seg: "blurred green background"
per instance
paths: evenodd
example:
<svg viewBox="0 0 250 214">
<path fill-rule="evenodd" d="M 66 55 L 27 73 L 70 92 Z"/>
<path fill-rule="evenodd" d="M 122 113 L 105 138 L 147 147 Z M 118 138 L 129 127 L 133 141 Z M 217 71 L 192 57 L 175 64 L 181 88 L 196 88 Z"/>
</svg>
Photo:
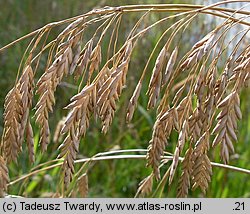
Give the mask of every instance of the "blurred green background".
<svg viewBox="0 0 250 214">
<path fill-rule="evenodd" d="M 113 149 L 146 149 L 150 139 L 155 116 L 155 111 L 146 111 L 147 96 L 145 95 L 147 83 L 144 86 L 142 96 L 140 97 L 138 109 L 131 124 L 125 124 L 126 107 L 129 99 L 145 64 L 148 56 L 160 35 L 161 28 L 157 28 L 139 43 L 146 52 L 136 48 L 129 71 L 128 86 L 124 91 L 119 104 L 119 108 L 109 132 L 105 136 L 100 133 L 100 126 L 93 121 L 85 139 L 81 143 L 79 158 L 90 157 L 95 154 Z M 192 1 L 149 1 L 101 0 L 18 0 L 0 0 L 0 47 L 50 22 L 64 19 L 84 13 L 94 8 L 99 8 L 107 5 L 111 6 L 129 4 L 158 3 L 183 3 Z M 146 160 L 111 160 L 109 161 L 101 161 L 91 165 L 88 171 L 89 181 L 89 197 L 134 197 L 138 184 L 151 170 L 145 168 Z M 206 197 L 250 197 L 250 180 L 248 175 L 222 169 L 214 168 L 212 180 Z M 8 189 L 10 194 L 31 197 L 43 197 L 50 196 L 57 191 L 58 183 L 60 179 L 60 168 L 55 168 L 38 174 L 12 186 Z M 6 50 L 0 54 L 0 133 L 2 133 L 2 118 L 4 98 L 9 90 L 13 86 L 21 58 L 29 41 L 25 40 Z M 239 141 L 236 147 L 236 153 L 231 158 L 230 164 L 240 167 L 250 169 L 250 150 L 249 146 L 250 134 L 250 115 L 249 89 L 242 92 L 242 101 L 241 106 L 244 117 L 239 126 Z M 10 164 L 10 174 L 11 180 L 29 172 L 36 165 L 56 158 L 58 154 L 58 143 L 51 142 L 46 154 L 40 154 L 38 146 L 38 127 L 34 125 L 35 129 L 36 149 L 36 163 L 30 166 L 25 147 L 23 153 L 19 158 L 18 164 Z M 76 88 L 60 86 L 56 92 L 57 98 L 56 110 L 50 118 L 52 136 L 57 123 L 67 112 L 61 109 L 68 104 L 70 96 L 76 93 Z M 202 16 L 182 34 L 183 45 L 187 43 L 189 47 L 210 29 L 211 25 L 206 23 L 206 19 Z M 129 31 L 139 16 L 133 13 L 125 15 L 121 29 L 124 34 L 122 40 Z M 178 178 L 180 171 L 170 187 L 166 186 L 162 197 L 175 197 Z M 176 143 L 176 135 L 170 139 L 167 150 L 172 153 Z M 213 160 L 219 162 L 219 151 L 215 150 L 211 156 Z M 200 191 L 190 192 L 189 197 L 203 197 Z M 157 20 L 165 14 L 155 14 L 150 16 L 150 20 Z M 52 39 L 61 29 L 59 28 L 51 33 Z M 149 66 L 148 79 L 153 65 L 154 59 Z M 74 82 L 70 80 L 63 80 L 74 86 Z M 46 62 L 41 60 L 42 68 Z M 170 26 L 171 21 L 164 26 Z M 178 40 L 172 43 L 177 44 Z M 185 50 L 184 45 L 182 55 Z"/>
</svg>

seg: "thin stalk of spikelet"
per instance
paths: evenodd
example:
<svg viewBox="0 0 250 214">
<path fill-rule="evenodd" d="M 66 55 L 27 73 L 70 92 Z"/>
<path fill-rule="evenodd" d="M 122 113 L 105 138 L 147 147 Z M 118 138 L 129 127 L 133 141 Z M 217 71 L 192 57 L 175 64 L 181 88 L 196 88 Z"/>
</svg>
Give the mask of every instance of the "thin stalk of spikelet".
<svg viewBox="0 0 250 214">
<path fill-rule="evenodd" d="M 66 27 L 58 36 L 58 38 L 57 36 L 58 40 L 62 39 L 66 37 L 68 35 L 84 21 L 83 17 L 81 17 L 77 19 Z"/>
<path fill-rule="evenodd" d="M 111 23 L 115 20 L 117 16 L 114 16 L 109 22 L 103 30 L 95 47 L 91 53 L 90 56 L 90 64 L 88 72 L 88 83 L 90 83 L 92 75 L 94 71 L 98 71 L 102 60 L 102 50 L 101 43 L 103 40 L 104 36 L 105 36 L 107 31 L 110 27 Z"/>
</svg>

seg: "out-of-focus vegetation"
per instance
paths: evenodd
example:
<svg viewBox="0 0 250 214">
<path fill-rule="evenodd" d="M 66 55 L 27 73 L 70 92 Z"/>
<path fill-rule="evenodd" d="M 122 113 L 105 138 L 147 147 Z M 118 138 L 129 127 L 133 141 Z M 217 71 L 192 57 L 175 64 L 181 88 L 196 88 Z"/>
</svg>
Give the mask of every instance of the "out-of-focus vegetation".
<svg viewBox="0 0 250 214">
<path fill-rule="evenodd" d="M 126 108 L 129 98 L 134 90 L 135 84 L 133 80 L 138 78 L 141 73 L 149 54 L 156 42 L 159 35 L 157 29 L 142 40 L 143 51 L 137 49 L 133 55 L 132 64 L 129 69 L 129 76 L 128 85 L 119 103 L 120 107 L 114 120 L 110 130 L 105 136 L 99 132 L 100 127 L 92 123 L 80 148 L 79 157 L 91 157 L 97 153 L 117 149 L 128 149 L 137 148 L 146 149 L 152 133 L 152 128 L 155 115 L 154 111 L 146 111 L 147 98 L 145 94 L 145 88 L 139 101 L 140 105 L 131 124 L 127 125 L 125 122 Z M 0 47 L 50 22 L 60 20 L 86 12 L 92 9 L 111 5 L 152 3 L 152 1 L 139 1 L 84 0 L 45 0 L 41 1 L 27 0 L 16 1 L 12 0 L 0 0 Z M 145 165 L 147 160 L 126 160 L 108 160 L 97 162 L 91 165 L 88 171 L 89 181 L 89 197 L 134 197 L 138 184 L 149 172 Z M 212 181 L 206 197 L 250 197 L 250 180 L 248 175 L 222 169 L 216 168 L 213 171 Z M 2 118 L 4 98 L 9 90 L 14 84 L 19 64 L 29 40 L 25 40 L 0 53 L 0 134 L 2 130 Z M 60 178 L 60 167 L 45 171 L 9 187 L 9 194 L 33 197 L 49 196 L 57 191 L 58 182 Z M 239 141 L 236 147 L 236 154 L 231 157 L 230 164 L 240 167 L 250 169 L 250 149 L 249 145 L 250 135 L 250 103 L 248 99 L 249 90 L 245 90 L 242 94 L 241 106 L 244 117 L 239 126 Z M 58 154 L 58 143 L 51 142 L 46 154 L 41 154 L 38 148 L 38 127 L 35 131 L 36 147 L 36 160 L 34 165 L 30 165 L 25 150 L 19 158 L 18 165 L 10 164 L 10 178 L 13 179 L 29 172 L 34 167 L 39 164 L 56 158 Z M 57 123 L 67 112 L 61 109 L 68 104 L 70 96 L 76 92 L 73 81 L 69 80 L 66 84 L 62 84 L 56 92 L 57 102 L 54 113 L 50 121 L 53 134 Z M 187 29 L 181 38 L 191 45 L 209 30 L 210 25 L 204 23 L 204 16 L 199 21 L 195 21 L 191 29 Z M 124 18 L 121 30 L 126 36 L 126 26 L 130 26 L 138 19 L 137 15 L 131 13 Z M 162 197 L 176 197 L 177 178 L 170 186 L 165 188 Z M 172 142 L 176 141 L 176 136 L 173 136 L 167 148 L 168 152 L 173 152 Z M 219 162 L 219 150 L 213 153 L 214 161 Z M 198 192 L 190 192 L 191 197 L 203 196 Z M 149 19 L 157 19 L 163 14 L 154 14 Z M 184 3 L 189 1 L 168 1 L 168 3 Z M 148 69 L 150 73 L 154 61 L 153 59 Z M 51 36 L 58 34 L 59 30 L 51 32 Z M 153 3 L 166 3 L 165 1 L 154 1 Z M 82 166 L 78 163 L 77 167 Z"/>
</svg>

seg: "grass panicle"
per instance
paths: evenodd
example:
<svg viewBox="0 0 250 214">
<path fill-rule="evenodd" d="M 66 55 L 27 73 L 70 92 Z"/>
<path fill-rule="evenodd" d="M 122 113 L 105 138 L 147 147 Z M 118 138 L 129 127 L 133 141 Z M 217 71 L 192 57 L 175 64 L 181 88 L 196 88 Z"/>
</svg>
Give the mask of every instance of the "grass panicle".
<svg viewBox="0 0 250 214">
<path fill-rule="evenodd" d="M 18 155 L 23 151 L 23 142 L 26 142 L 29 160 L 33 164 L 35 160 L 35 148 L 32 117 L 39 126 L 40 149 L 44 154 L 51 140 L 50 119 L 57 102 L 56 91 L 63 82 L 74 78 L 76 90 L 65 108 L 68 113 L 58 124 L 53 139 L 55 143 L 60 143 L 58 159 L 63 173 L 62 192 L 57 193 L 61 196 L 75 196 L 75 186 L 82 197 L 88 197 L 88 175 L 74 171 L 81 143 L 93 121 L 102 126 L 100 130 L 104 135 L 108 132 L 118 109 L 123 92 L 130 87 L 127 77 L 134 71 L 139 78 L 132 79 L 136 86 L 128 103 L 126 118 L 127 123 L 133 122 L 133 116 L 140 98 L 145 92 L 148 99 L 147 110 L 157 109 L 151 137 L 145 156 L 150 173 L 139 185 L 136 196 L 147 196 L 152 194 L 154 179 L 159 182 L 156 192 L 161 192 L 166 183 L 171 184 L 174 179 L 181 159 L 181 171 L 177 193 L 177 197 L 187 197 L 190 189 L 194 190 L 198 188 L 205 194 L 212 179 L 212 166 L 210 150 L 220 144 L 220 159 L 227 165 L 230 160 L 230 155 L 235 152 L 234 142 L 237 142 L 238 121 L 242 120 L 242 113 L 240 107 L 240 92 L 248 83 L 250 78 L 249 47 L 244 42 L 245 34 L 238 33 L 237 36 L 243 35 L 238 41 L 236 36 L 227 43 L 228 32 L 235 26 L 250 26 L 246 18 L 249 17 L 250 13 L 242 9 L 237 10 L 222 7 L 225 2 L 218 2 L 209 6 L 176 4 L 132 5 L 96 9 L 85 14 L 65 20 L 48 24 L 42 28 L 27 35 L 0 49 L 0 51 L 28 37 L 33 38 L 25 51 L 14 86 L 6 96 L 4 106 L 4 128 L 1 145 L 0 162 L 0 197 L 5 195 L 9 181 L 7 163 L 18 160 Z M 183 35 L 200 14 L 207 14 L 222 18 L 222 23 L 214 27 L 205 35 L 201 35 L 192 43 L 183 45 Z M 130 30 L 128 36 L 119 31 L 124 16 L 129 12 L 138 13 L 145 12 Z M 145 49 L 144 44 L 150 31 L 157 27 L 164 28 L 152 51 Z M 151 54 L 142 73 L 134 64 L 134 55 L 145 50 Z M 65 28 L 54 38 L 47 41 L 49 32 L 62 24 Z M 147 14 L 160 12 L 166 16 L 152 22 Z M 169 160 L 165 161 L 165 152 L 169 150 L 170 141 L 173 148 L 173 154 Z M 45 69 L 41 70 L 42 64 L 39 57 L 46 59 Z M 172 161 L 166 172 L 162 173 L 166 164 Z M 148 68 L 149 63 L 154 63 L 152 73 Z M 238 43 L 232 49 L 230 45 L 235 39 Z M 176 132 L 178 136 L 175 144 L 172 138 Z M 175 20 L 175 24 L 167 24 L 169 20 Z M 83 167 L 88 166 L 92 159 L 89 159 Z M 96 30 L 91 35 L 89 28 Z M 109 46 L 105 45 L 105 40 L 109 40 Z M 70 185 L 76 181 L 77 185 Z M 149 78 L 145 78 L 146 72 Z"/>
</svg>

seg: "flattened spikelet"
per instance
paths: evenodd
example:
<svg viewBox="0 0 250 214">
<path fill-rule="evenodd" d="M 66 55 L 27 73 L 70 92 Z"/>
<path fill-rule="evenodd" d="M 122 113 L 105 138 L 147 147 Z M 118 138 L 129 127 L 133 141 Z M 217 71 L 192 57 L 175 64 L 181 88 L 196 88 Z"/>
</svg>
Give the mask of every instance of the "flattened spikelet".
<svg viewBox="0 0 250 214">
<path fill-rule="evenodd" d="M 187 69 L 189 68 L 198 62 L 208 51 L 212 45 L 214 41 L 215 35 L 215 31 L 213 31 L 208 34 L 202 39 L 195 44 L 188 55 L 187 59 L 181 64 L 181 69 Z"/>
<path fill-rule="evenodd" d="M 83 17 L 81 17 L 77 19 L 66 27 L 58 36 L 58 40 L 59 39 L 66 36 L 76 27 L 81 23 L 84 21 Z"/>
<path fill-rule="evenodd" d="M 150 174 L 150 175 L 143 179 L 139 184 L 138 190 L 137 191 L 136 196 L 140 196 L 144 197 L 148 195 L 152 192 L 153 182 L 153 178 L 154 178 L 153 174 Z"/>
<path fill-rule="evenodd" d="M 164 121 L 157 120 L 154 125 L 153 130 L 152 138 L 149 142 L 148 150 L 147 155 L 147 166 L 151 166 L 153 170 L 154 174 L 154 175 L 158 181 L 160 178 L 160 173 L 159 168 L 160 162 L 164 153 L 165 148 L 167 144 L 167 138 L 165 130 L 166 125 L 167 127 L 167 123 L 168 122 Z"/>
<path fill-rule="evenodd" d="M 128 107 L 126 118 L 126 121 L 129 122 L 132 120 L 133 116 L 138 100 L 142 86 L 142 82 L 140 80 L 136 87 L 134 92 L 129 102 Z"/>
<path fill-rule="evenodd" d="M 177 57 L 178 53 L 178 49 L 176 46 L 175 48 L 171 54 L 167 64 L 166 67 L 165 72 L 163 76 L 162 83 L 162 85 L 165 85 L 170 79 L 170 78 L 174 71 L 174 67 Z"/>
<path fill-rule="evenodd" d="M 80 194 L 80 195 L 82 198 L 86 198 L 88 194 L 88 177 L 86 173 L 84 173 L 80 178 L 79 176 L 78 183 L 78 190 Z"/>
<path fill-rule="evenodd" d="M 188 128 L 188 124 L 186 120 L 185 120 L 182 126 L 182 128 L 179 135 L 178 140 L 177 146 L 176 146 L 173 158 L 173 161 L 171 165 L 169 177 L 169 183 L 171 184 L 177 167 L 179 162 L 179 157 L 182 151 L 184 146 L 187 139 Z"/>
<path fill-rule="evenodd" d="M 32 126 L 31 125 L 29 116 L 30 112 L 30 108 L 32 107 L 32 103 L 34 86 L 34 76 L 32 68 L 30 65 L 27 65 L 24 70 L 22 75 L 17 85 L 19 89 L 21 96 L 21 100 L 22 100 L 21 104 L 23 111 L 21 115 L 20 137 L 20 143 L 21 145 L 24 139 L 24 134 L 26 130 L 26 140 L 28 148 L 29 158 L 30 162 L 33 163 L 34 161 L 34 143 Z"/>
<path fill-rule="evenodd" d="M 7 160 L 7 162 L 16 161 L 17 161 L 17 157 L 22 148 L 21 147 L 20 137 L 21 117 L 23 111 L 21 103 L 21 96 L 20 92 L 17 87 L 13 87 L 6 97 L 4 107 L 5 108 L 4 115 L 4 134 L 3 138 L 4 146 L 4 154 Z"/>
<path fill-rule="evenodd" d="M 234 92 L 232 92 L 218 104 L 218 108 L 222 109 L 221 110 L 217 117 L 218 122 L 214 128 L 213 130 L 213 134 L 217 134 L 213 142 L 213 146 L 215 146 L 219 144 L 221 145 L 221 157 L 225 164 L 229 162 L 229 154 L 234 152 L 234 150 L 233 141 L 237 141 L 237 137 L 236 133 L 237 127 L 237 120 L 239 120 L 242 118 L 242 114 L 240 108 L 240 101 L 238 93 Z"/>
<path fill-rule="evenodd" d="M 80 138 L 85 135 L 87 129 L 89 125 L 89 120 L 91 112 L 93 112 L 93 99 L 96 85 L 92 84 L 83 88 L 78 94 L 71 98 L 71 103 L 65 108 L 70 109 L 70 112 L 66 118 L 62 127 L 61 132 L 63 134 L 68 134 L 64 140 L 59 149 L 61 150 L 59 157 L 60 158 L 64 157 L 64 162 L 62 167 L 64 171 L 64 182 L 66 187 L 68 186 L 72 179 L 74 172 L 74 161 L 78 152 Z"/>
<path fill-rule="evenodd" d="M 3 157 L 0 154 L 0 198 L 3 197 L 7 190 L 7 185 L 9 182 L 9 174 L 8 169 L 6 165 L 6 163 Z"/>
<path fill-rule="evenodd" d="M 82 55 L 79 56 L 79 59 L 77 63 L 76 69 L 74 73 L 74 77 L 77 81 L 83 73 L 83 72 L 87 67 L 88 63 L 89 63 L 92 51 L 93 44 L 93 40 L 92 39 L 88 42 L 87 46 Z"/>
<path fill-rule="evenodd" d="M 60 142 L 62 140 L 62 136 L 60 132 L 61 132 L 63 126 L 66 119 L 66 117 L 64 117 L 57 123 L 53 138 L 53 142 L 56 143 Z"/>
<path fill-rule="evenodd" d="M 192 157 L 193 153 L 193 149 L 191 146 L 187 151 L 184 158 L 182 162 L 182 172 L 181 176 L 179 180 L 177 196 L 178 198 L 182 198 L 187 197 L 189 188 L 190 188 L 191 183 L 191 179 L 193 167 L 193 162 Z"/>
<path fill-rule="evenodd" d="M 160 91 L 162 79 L 163 73 L 162 75 L 162 70 L 166 59 L 167 53 L 166 47 L 164 46 L 160 52 L 156 60 L 155 65 L 153 69 L 149 85 L 147 94 L 149 95 L 148 107 L 147 108 L 149 109 L 155 107 L 157 101 L 160 93 Z"/>
<path fill-rule="evenodd" d="M 94 71 L 98 71 L 100 63 L 101 63 L 102 58 L 101 49 L 101 45 L 98 44 L 94 49 L 91 54 L 90 57 L 90 62 L 89 73 L 89 77 L 88 77 L 90 81 L 90 79 Z"/>
<path fill-rule="evenodd" d="M 108 72 L 106 77 L 104 81 L 104 79 L 100 79 L 98 85 L 101 85 L 100 86 L 97 90 L 97 95 L 98 99 L 96 104 L 98 109 L 98 114 L 102 122 L 102 132 L 105 133 L 107 132 L 112 122 L 116 108 L 116 102 L 119 98 L 126 83 L 126 77 L 130 60 L 130 56 L 132 51 L 132 43 L 128 41 L 126 48 L 124 52 L 124 56 L 122 62 L 117 66 L 119 67 L 111 69 L 111 73 Z M 106 70 L 107 71 L 110 69 Z"/>
<path fill-rule="evenodd" d="M 49 112 L 53 112 L 53 105 L 55 104 L 55 100 L 54 93 L 58 85 L 62 81 L 63 76 L 73 72 L 76 66 L 77 59 L 80 55 L 79 36 L 75 37 L 73 35 L 69 43 L 58 52 L 60 53 L 49 68 L 45 72 L 37 82 L 37 93 L 39 94 L 39 98 L 36 107 L 35 118 L 36 116 L 36 123 L 38 123 L 40 127 L 40 143 L 42 151 L 46 151 L 49 142 L 50 132 L 48 119 L 49 117 Z M 73 56 L 73 52 L 76 48 L 76 52 Z"/>
<path fill-rule="evenodd" d="M 34 139 L 32 126 L 31 125 L 29 120 L 26 126 L 26 137 L 27 135 L 26 139 L 28 148 L 28 153 L 30 162 L 33 163 L 34 163 L 35 159 L 34 143 Z"/>
<path fill-rule="evenodd" d="M 207 152 L 209 148 L 209 137 L 208 132 L 205 132 L 200 138 L 197 142 L 194 149 L 193 153 L 194 153 L 193 157 L 194 166 L 193 164 L 192 179 L 192 184 L 193 182 L 192 188 L 193 190 L 199 187 L 202 191 L 205 194 L 209 184 L 211 180 L 212 172 L 212 168 L 211 163 L 207 155 Z"/>
</svg>

